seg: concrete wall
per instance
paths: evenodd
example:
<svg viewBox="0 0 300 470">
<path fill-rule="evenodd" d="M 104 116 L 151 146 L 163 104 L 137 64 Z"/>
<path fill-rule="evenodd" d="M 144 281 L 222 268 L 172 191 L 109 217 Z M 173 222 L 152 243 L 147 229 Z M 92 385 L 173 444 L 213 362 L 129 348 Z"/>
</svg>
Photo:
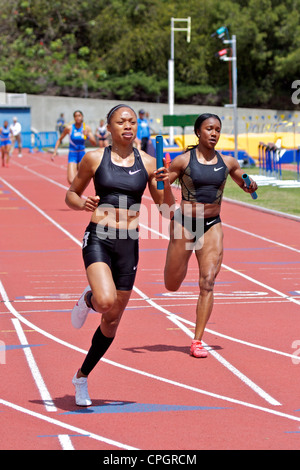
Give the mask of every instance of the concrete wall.
<svg viewBox="0 0 300 470">
<path fill-rule="evenodd" d="M 50 131 L 55 130 L 56 122 L 61 112 L 64 113 L 66 122 L 73 121 L 73 112 L 78 109 L 82 111 L 84 115 L 85 121 L 95 131 L 101 118 L 105 119 L 108 112 L 112 107 L 122 102 L 120 101 L 77 98 L 59 97 L 49 96 L 27 95 L 27 103 L 31 108 L 31 113 L 32 127 L 39 131 Z M 300 113 L 292 111 L 284 111 L 267 109 L 267 110 L 244 108 L 238 108 L 239 124 L 239 133 L 245 133 L 247 129 L 247 123 L 254 127 L 268 122 L 272 123 L 280 121 L 300 121 Z M 223 133 L 233 133 L 233 109 L 222 107 L 199 106 L 193 105 L 175 105 L 174 110 L 174 114 L 200 114 L 204 112 L 211 112 L 221 116 L 223 123 Z M 168 133 L 168 128 L 162 127 L 162 119 L 164 114 L 169 114 L 168 108 L 168 104 L 136 102 L 122 101 L 131 106 L 137 112 L 142 108 L 150 114 L 152 128 L 154 133 L 160 134 L 164 133 Z M 185 128 L 185 134 L 193 133 L 193 128 Z M 181 135 L 182 129 L 177 127 L 174 132 Z"/>
</svg>

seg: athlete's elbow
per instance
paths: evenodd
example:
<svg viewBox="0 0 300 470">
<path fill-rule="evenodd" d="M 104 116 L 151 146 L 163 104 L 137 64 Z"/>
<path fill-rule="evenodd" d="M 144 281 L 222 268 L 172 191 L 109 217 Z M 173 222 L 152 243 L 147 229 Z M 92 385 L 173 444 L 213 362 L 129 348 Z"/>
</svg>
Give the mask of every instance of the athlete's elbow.
<svg viewBox="0 0 300 470">
<path fill-rule="evenodd" d="M 79 199 L 80 204 L 74 197 L 74 195 L 75 193 L 69 189 L 66 194 L 65 198 L 65 202 L 68 207 L 74 210 L 83 210 L 84 208 L 84 202 L 83 205 L 80 197 Z"/>
<path fill-rule="evenodd" d="M 71 203 L 71 198 L 69 194 L 67 193 L 65 197 L 65 202 L 67 206 L 71 209 L 73 209 L 74 208 L 72 202 Z"/>
</svg>

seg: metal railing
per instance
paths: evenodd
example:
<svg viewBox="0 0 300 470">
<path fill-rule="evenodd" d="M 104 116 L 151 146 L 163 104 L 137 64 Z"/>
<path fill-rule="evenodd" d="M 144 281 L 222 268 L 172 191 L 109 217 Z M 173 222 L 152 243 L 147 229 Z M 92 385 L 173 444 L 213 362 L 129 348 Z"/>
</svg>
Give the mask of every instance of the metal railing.
<svg viewBox="0 0 300 470">
<path fill-rule="evenodd" d="M 44 148 L 49 148 L 54 147 L 57 140 L 59 136 L 58 132 L 54 131 L 44 132 L 36 132 L 31 131 L 27 132 L 21 132 L 22 146 L 24 148 L 28 148 L 31 153 L 32 153 L 34 149 L 38 149 L 42 153 Z M 15 147 L 16 149 L 18 145 L 16 141 Z"/>
<path fill-rule="evenodd" d="M 282 162 L 281 153 L 282 149 L 277 147 L 275 144 L 271 143 L 267 144 L 260 142 L 258 147 L 259 153 L 258 159 L 259 167 L 259 174 L 265 176 L 274 177 L 278 179 L 282 179 Z M 300 147 L 295 149 L 295 159 L 297 175 L 297 180 L 300 181 L 300 176 L 299 172 L 300 168 Z"/>
</svg>

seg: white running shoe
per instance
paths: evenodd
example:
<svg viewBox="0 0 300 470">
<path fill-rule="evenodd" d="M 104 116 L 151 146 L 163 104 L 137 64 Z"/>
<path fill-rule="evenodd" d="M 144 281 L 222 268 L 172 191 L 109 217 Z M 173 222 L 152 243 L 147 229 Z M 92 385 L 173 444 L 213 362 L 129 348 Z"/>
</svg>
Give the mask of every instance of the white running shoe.
<svg viewBox="0 0 300 470">
<path fill-rule="evenodd" d="M 92 402 L 89 396 L 88 391 L 87 382 L 87 378 L 85 377 L 77 378 L 77 372 L 76 372 L 72 380 L 72 382 L 75 387 L 75 401 L 77 406 L 81 406 L 86 407 L 91 406 Z"/>
<path fill-rule="evenodd" d="M 82 327 L 88 315 L 88 314 L 91 310 L 86 304 L 85 300 L 84 299 L 86 293 L 91 290 L 90 286 L 87 286 L 83 292 L 80 298 L 77 302 L 75 306 L 73 308 L 71 314 L 71 321 L 73 326 L 78 329 Z"/>
</svg>

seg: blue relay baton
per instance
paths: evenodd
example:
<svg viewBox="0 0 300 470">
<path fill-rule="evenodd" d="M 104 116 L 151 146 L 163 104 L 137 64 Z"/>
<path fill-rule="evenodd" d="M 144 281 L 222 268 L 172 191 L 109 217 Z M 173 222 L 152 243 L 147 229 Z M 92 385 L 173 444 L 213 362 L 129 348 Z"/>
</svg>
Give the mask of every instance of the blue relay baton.
<svg viewBox="0 0 300 470">
<path fill-rule="evenodd" d="M 243 178 L 245 183 L 248 189 L 251 183 L 251 181 L 248 175 L 247 174 L 243 174 L 242 177 Z M 256 192 L 255 192 L 251 193 L 252 200 L 253 199 L 257 199 L 258 196 L 257 196 Z"/>
<path fill-rule="evenodd" d="M 162 167 L 164 166 L 163 161 L 163 138 L 161 135 L 157 135 L 156 138 L 156 167 L 157 169 Z M 157 181 L 157 189 L 164 189 L 164 182 L 162 181 Z"/>
</svg>

